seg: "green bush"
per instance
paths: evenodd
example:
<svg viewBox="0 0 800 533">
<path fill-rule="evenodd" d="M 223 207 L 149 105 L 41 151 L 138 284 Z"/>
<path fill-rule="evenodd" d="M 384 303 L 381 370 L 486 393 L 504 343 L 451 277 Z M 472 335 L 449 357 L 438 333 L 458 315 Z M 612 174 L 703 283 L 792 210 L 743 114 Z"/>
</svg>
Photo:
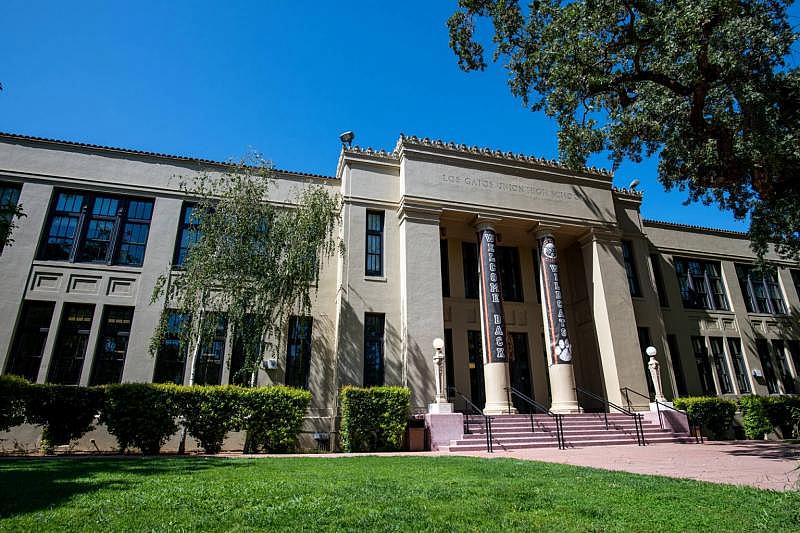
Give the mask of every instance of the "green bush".
<svg viewBox="0 0 800 533">
<path fill-rule="evenodd" d="M 410 411 L 410 390 L 402 387 L 384 387 L 358 388 L 349 386 L 340 389 L 341 441 L 343 449 L 348 452 L 392 451 L 401 449 L 407 425 Z"/>
<path fill-rule="evenodd" d="M 30 384 L 28 381 L 20 377 L 12 375 L 4 375 L 0 377 L 0 431 L 6 431 L 12 427 L 22 424 L 25 420 L 25 410 L 26 400 Z"/>
<path fill-rule="evenodd" d="M 178 411 L 176 397 L 180 386 L 160 384 L 128 383 L 105 386 L 106 398 L 104 407 L 101 413 L 100 421 L 105 424 L 109 432 L 117 438 L 121 453 L 132 446 L 138 448 L 144 454 L 151 455 L 159 453 L 161 447 L 178 429 L 175 421 Z"/>
<path fill-rule="evenodd" d="M 252 448 L 270 452 L 280 452 L 289 451 L 295 448 L 297 443 L 297 436 L 300 431 L 304 417 L 311 399 L 311 394 L 305 390 L 279 386 L 241 389 L 242 401 L 242 418 L 243 428 L 248 431 L 248 440 Z"/>
<path fill-rule="evenodd" d="M 711 439 L 720 439 L 725 437 L 732 427 L 736 406 L 736 402 L 716 397 L 688 397 L 686 398 L 675 398 L 674 403 L 676 408 L 686 411 L 690 422 L 694 424 L 700 424 Z"/>
<path fill-rule="evenodd" d="M 766 410 L 770 422 L 774 428 L 779 428 L 784 438 L 789 438 L 793 435 L 794 425 L 793 409 L 800 409 L 800 396 L 773 396 L 765 398 Z"/>
<path fill-rule="evenodd" d="M 178 388 L 176 398 L 180 413 L 184 418 L 184 423 L 189 434 L 196 439 L 205 452 L 211 454 L 218 453 L 228 432 L 241 426 L 242 399 L 246 390 L 236 386 L 192 386 Z"/>
<path fill-rule="evenodd" d="M 42 426 L 42 447 L 47 450 L 56 445 L 63 445 L 82 436 L 93 428 L 94 419 L 103 404 L 103 389 L 98 387 L 83 387 L 53 384 L 32 384 L 27 387 L 26 416 L 26 422 Z"/>
<path fill-rule="evenodd" d="M 738 401 L 739 407 L 742 413 L 742 421 L 745 434 L 748 439 L 763 439 L 764 434 L 772 431 L 774 426 L 770 421 L 767 412 L 766 402 L 767 398 L 760 396 L 751 395 L 741 397 Z"/>
</svg>

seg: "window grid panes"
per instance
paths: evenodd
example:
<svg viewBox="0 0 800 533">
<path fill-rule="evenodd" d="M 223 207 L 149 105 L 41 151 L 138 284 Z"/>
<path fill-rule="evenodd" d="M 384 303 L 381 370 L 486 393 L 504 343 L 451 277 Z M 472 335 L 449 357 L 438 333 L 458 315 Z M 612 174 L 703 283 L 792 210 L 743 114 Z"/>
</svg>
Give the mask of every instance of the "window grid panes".
<svg viewBox="0 0 800 533">
<path fill-rule="evenodd" d="M 686 397 L 688 393 L 686 381 L 676 335 L 672 334 L 667 334 L 667 343 L 670 354 L 670 361 L 671 361 L 675 378 L 677 391 L 679 397 Z"/>
<path fill-rule="evenodd" d="M 0 183 L 0 217 L 7 228 L 13 220 L 12 212 L 17 206 L 21 190 L 20 186 L 16 184 Z M 6 243 L 5 235 L 0 235 L 0 255 Z"/>
<path fill-rule="evenodd" d="M 133 308 L 127 307 L 105 306 L 103 313 L 103 317 L 100 334 L 94 356 L 90 381 L 90 385 L 99 385 L 117 383 L 121 383 L 124 364 L 130 336 L 133 313 Z"/>
<path fill-rule="evenodd" d="M 761 365 L 765 383 L 770 394 L 776 394 L 779 392 L 777 379 L 774 367 L 770 353 L 769 344 L 766 339 L 756 339 L 756 349 Z"/>
<path fill-rule="evenodd" d="M 197 205 L 184 202 L 181 215 L 181 221 L 177 243 L 177 247 L 174 262 L 176 266 L 180 266 L 184 264 L 189 251 L 192 246 L 199 241 L 202 235 L 199 226 L 200 221 L 197 215 Z"/>
<path fill-rule="evenodd" d="M 713 378 L 713 374 L 708 355 L 708 351 L 705 345 L 704 337 L 694 336 L 691 339 L 697 368 L 703 396 L 704 395 L 715 396 L 717 393 Z"/>
<path fill-rule="evenodd" d="M 172 310 L 167 311 L 166 328 L 162 344 L 157 354 L 154 372 L 153 383 L 168 383 L 183 384 L 186 360 L 187 347 L 181 344 L 181 333 L 185 322 L 191 318 L 187 315 Z"/>
<path fill-rule="evenodd" d="M 90 334 L 94 312 L 94 305 L 88 304 L 65 304 L 48 374 L 47 382 L 68 385 L 78 385 L 87 351 L 89 334 Z"/>
<path fill-rule="evenodd" d="M 696 309 L 725 310 L 729 309 L 719 263 L 690 259 L 675 258 L 675 267 L 684 308 Z"/>
<path fill-rule="evenodd" d="M 622 245 L 623 259 L 629 286 L 630 293 L 632 296 L 639 297 L 641 296 L 640 286 L 636 270 L 631 240 L 623 240 Z"/>
<path fill-rule="evenodd" d="M 729 351 L 738 388 L 739 388 L 739 394 L 749 393 L 751 389 L 750 387 L 748 371 L 745 363 L 741 347 L 741 340 L 738 338 L 728 338 L 728 345 Z"/>
<path fill-rule="evenodd" d="M 733 388 L 727 363 L 724 351 L 724 345 L 723 338 L 719 337 L 710 337 L 709 342 L 711 349 L 712 356 L 718 379 L 721 394 L 729 394 L 733 393 Z"/>
<path fill-rule="evenodd" d="M 289 326 L 287 338 L 287 353 L 285 377 L 285 384 L 288 386 L 309 389 L 310 366 L 312 351 L 312 329 L 313 321 L 312 317 L 302 316 L 304 317 L 292 316 L 289 321 Z"/>
<path fill-rule="evenodd" d="M 737 265 L 736 269 L 739 282 L 748 312 L 770 314 L 786 314 L 786 308 L 776 275 L 776 271 L 772 269 L 762 272 L 757 271 L 750 265 Z"/>
<path fill-rule="evenodd" d="M 55 304 L 51 302 L 24 301 L 22 311 L 20 315 L 14 342 L 5 373 L 21 376 L 32 382 L 36 382 L 38 377 L 45 345 L 49 331 Z"/>
<path fill-rule="evenodd" d="M 655 284 L 660 306 L 664 307 L 668 307 L 669 305 L 663 278 L 659 256 L 655 254 L 649 255 L 655 281 Z"/>
<path fill-rule="evenodd" d="M 794 380 L 791 374 L 786 354 L 785 345 L 784 340 L 772 339 L 772 345 L 773 351 L 777 362 L 778 370 L 785 394 L 795 394 L 795 387 Z"/>
<path fill-rule="evenodd" d="M 368 276 L 383 276 L 383 265 L 382 261 L 383 251 L 384 212 L 367 211 L 366 220 L 366 261 L 365 274 Z"/>
<path fill-rule="evenodd" d="M 384 341 L 385 315 L 373 313 L 366 313 L 364 320 L 364 387 L 381 386 L 384 384 Z"/>
<path fill-rule="evenodd" d="M 227 330 L 227 316 L 222 313 L 209 313 L 203 318 L 213 325 L 212 331 L 206 333 L 201 349 L 196 361 L 195 367 L 194 384 L 201 385 L 217 385 L 221 384 L 222 367 L 225 353 Z"/>
</svg>

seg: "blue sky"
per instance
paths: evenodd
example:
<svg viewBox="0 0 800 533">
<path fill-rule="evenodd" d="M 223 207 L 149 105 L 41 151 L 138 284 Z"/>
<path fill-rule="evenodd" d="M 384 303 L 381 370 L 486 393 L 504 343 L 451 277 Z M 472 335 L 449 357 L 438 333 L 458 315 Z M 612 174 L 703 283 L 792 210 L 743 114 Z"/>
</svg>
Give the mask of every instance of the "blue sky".
<svg viewBox="0 0 800 533">
<path fill-rule="evenodd" d="M 356 131 L 356 144 L 392 149 L 400 132 L 556 158 L 555 126 L 542 115 L 527 110 L 509 94 L 503 70 L 498 64 L 482 73 L 461 73 L 449 47 L 445 21 L 454 8 L 455 1 L 357 2 L 310 2 L 294 1 L 244 2 L 173 1 L 168 2 L 44 2 L 5 0 L 0 8 L 3 44 L 0 48 L 0 131 L 223 160 L 257 149 L 280 168 L 333 175 L 340 146 L 338 134 L 346 129 Z M 741 230 L 747 226 L 713 207 L 683 205 L 682 192 L 665 193 L 656 180 L 655 163 L 626 164 L 616 172 L 615 184 L 625 186 L 637 176 L 646 195 L 641 212 L 649 218 Z M 608 167 L 610 163 L 600 158 L 592 163 Z"/>
</svg>

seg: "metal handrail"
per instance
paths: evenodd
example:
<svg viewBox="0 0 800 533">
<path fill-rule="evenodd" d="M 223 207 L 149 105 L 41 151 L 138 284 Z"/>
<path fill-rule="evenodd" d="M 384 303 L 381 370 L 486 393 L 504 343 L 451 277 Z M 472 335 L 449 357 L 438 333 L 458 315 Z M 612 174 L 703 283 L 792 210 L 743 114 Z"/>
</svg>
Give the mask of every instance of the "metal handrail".
<svg viewBox="0 0 800 533">
<path fill-rule="evenodd" d="M 637 444 L 640 446 L 646 446 L 643 429 L 643 416 L 639 413 L 633 412 L 611 402 L 607 399 L 589 391 L 576 386 L 574 390 L 578 393 L 598 401 L 602 401 L 605 406 L 604 415 L 606 430 L 609 429 L 607 414 L 612 407 L 624 415 L 632 417 L 634 424 L 637 440 Z"/>
<path fill-rule="evenodd" d="M 640 397 L 647 399 L 652 403 L 655 403 L 659 419 L 659 423 L 662 430 L 664 428 L 661 411 L 661 407 L 663 407 L 686 415 L 689 423 L 690 432 L 694 432 L 695 441 L 703 444 L 704 440 L 702 433 L 702 420 L 698 420 L 696 424 L 691 420 L 693 420 L 686 412 L 654 399 L 628 387 L 624 387 L 619 390 L 624 393 L 629 408 L 631 408 L 631 403 L 628 393 L 631 392 Z"/>
<path fill-rule="evenodd" d="M 554 413 L 548 408 L 513 387 L 508 386 L 506 389 L 509 399 L 509 406 L 511 403 L 511 395 L 514 395 L 541 412 L 553 418 L 555 423 L 558 448 L 562 450 L 566 448 L 563 432 L 563 415 L 559 413 Z M 530 414 L 531 431 L 535 433 L 535 424 L 532 410 Z"/>
<path fill-rule="evenodd" d="M 494 441 L 492 426 L 493 417 L 487 415 L 476 405 L 469 399 L 453 387 L 449 389 L 463 400 L 467 406 L 472 409 L 475 413 L 484 417 L 487 452 L 493 453 L 493 439 Z M 470 425 L 469 413 L 466 413 L 465 419 L 466 421 L 466 432 L 467 434 L 471 433 Z"/>
</svg>

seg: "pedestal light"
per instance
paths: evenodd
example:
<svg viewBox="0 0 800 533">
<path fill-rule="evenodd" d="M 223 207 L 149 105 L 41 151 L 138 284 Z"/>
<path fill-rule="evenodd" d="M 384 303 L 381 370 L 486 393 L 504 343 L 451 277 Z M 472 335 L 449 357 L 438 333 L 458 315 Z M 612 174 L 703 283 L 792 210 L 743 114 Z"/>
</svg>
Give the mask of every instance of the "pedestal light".
<svg viewBox="0 0 800 533">
<path fill-rule="evenodd" d="M 429 404 L 429 413 L 453 413 L 453 404 L 447 401 L 446 386 L 447 388 L 445 362 L 444 346 L 445 344 L 442 338 L 436 338 L 433 342 L 434 353 L 433 358 L 436 390 L 436 394 L 433 403 Z"/>
</svg>

